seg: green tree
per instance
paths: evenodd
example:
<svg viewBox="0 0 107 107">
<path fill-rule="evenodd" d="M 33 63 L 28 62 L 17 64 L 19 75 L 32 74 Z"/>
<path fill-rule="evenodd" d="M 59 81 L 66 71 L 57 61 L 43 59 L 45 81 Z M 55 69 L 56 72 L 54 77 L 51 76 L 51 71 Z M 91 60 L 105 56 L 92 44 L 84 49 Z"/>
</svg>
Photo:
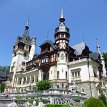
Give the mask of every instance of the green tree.
<svg viewBox="0 0 107 107">
<path fill-rule="evenodd" d="M 4 92 L 5 86 L 5 84 L 1 83 L 0 86 L 0 91 L 1 93 Z"/>
<path fill-rule="evenodd" d="M 37 89 L 40 90 L 49 90 L 47 89 L 51 88 L 52 84 L 49 80 L 42 80 L 44 81 L 39 81 L 36 85 Z"/>
<path fill-rule="evenodd" d="M 99 98 L 106 106 L 107 107 L 107 100 L 104 94 L 102 92 L 100 96 L 99 97 Z"/>
<path fill-rule="evenodd" d="M 98 99 L 94 98 L 88 98 L 90 99 L 86 100 L 82 106 L 83 107 L 105 107 L 104 103 Z"/>
<path fill-rule="evenodd" d="M 103 53 L 103 55 L 105 63 L 106 68 L 107 70 L 107 52 L 105 53 Z"/>
<path fill-rule="evenodd" d="M 9 71 L 9 68 L 11 67 L 7 66 L 0 66 L 0 71 Z"/>
</svg>

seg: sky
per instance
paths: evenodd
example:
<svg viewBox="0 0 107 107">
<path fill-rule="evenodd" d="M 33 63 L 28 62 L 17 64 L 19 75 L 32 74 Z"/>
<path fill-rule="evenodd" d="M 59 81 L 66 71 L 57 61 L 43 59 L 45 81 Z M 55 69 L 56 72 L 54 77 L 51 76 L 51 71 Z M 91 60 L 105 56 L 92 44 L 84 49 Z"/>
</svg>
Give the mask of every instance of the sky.
<svg viewBox="0 0 107 107">
<path fill-rule="evenodd" d="M 9 66 L 11 63 L 12 58 L 13 46 L 15 43 L 17 36 L 22 36 L 23 33 L 25 28 L 26 23 L 28 19 L 29 14 L 30 14 L 29 25 L 30 29 L 29 27 L 30 36 L 32 37 L 35 35 L 37 39 L 36 44 L 36 53 L 40 53 L 40 49 L 39 46 L 47 39 L 47 35 L 50 40 L 54 41 L 54 36 L 55 28 L 58 27 L 61 10 L 63 8 L 66 26 L 70 29 L 70 43 L 71 47 L 79 43 L 84 41 L 89 47 L 90 49 L 91 50 L 95 52 L 96 50 L 96 40 L 97 38 L 101 48 L 102 53 L 103 52 L 107 52 L 107 0 L 0 0 L 0 65 L 5 66 Z"/>
</svg>

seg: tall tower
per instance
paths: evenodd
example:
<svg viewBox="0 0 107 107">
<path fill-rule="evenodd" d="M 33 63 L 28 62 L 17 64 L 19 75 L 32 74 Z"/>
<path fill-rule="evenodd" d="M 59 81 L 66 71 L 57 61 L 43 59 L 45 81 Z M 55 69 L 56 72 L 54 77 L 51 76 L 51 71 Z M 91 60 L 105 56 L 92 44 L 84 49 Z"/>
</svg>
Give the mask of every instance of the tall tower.
<svg viewBox="0 0 107 107">
<path fill-rule="evenodd" d="M 34 37 L 31 41 L 29 34 L 29 25 L 28 21 L 25 27 L 25 30 L 22 36 L 23 37 L 20 37 L 18 36 L 15 44 L 13 48 L 13 53 L 12 60 L 10 68 L 10 72 L 13 72 L 12 85 L 13 88 L 14 84 L 14 80 L 16 73 L 17 72 L 21 72 L 26 70 L 26 62 L 29 61 L 30 58 L 31 60 L 34 54 L 35 48 L 35 44 L 34 46 L 35 43 L 33 42 L 37 42 L 36 41 Z"/>
<path fill-rule="evenodd" d="M 55 42 L 55 46 L 57 50 L 57 79 L 64 79 L 68 80 L 68 64 L 67 66 L 68 62 L 68 58 L 69 44 L 69 39 L 70 37 L 69 30 L 66 26 L 65 23 L 65 19 L 63 15 L 63 10 L 61 10 L 61 16 L 59 20 L 59 25 L 55 30 L 55 36 L 54 34 Z"/>
</svg>

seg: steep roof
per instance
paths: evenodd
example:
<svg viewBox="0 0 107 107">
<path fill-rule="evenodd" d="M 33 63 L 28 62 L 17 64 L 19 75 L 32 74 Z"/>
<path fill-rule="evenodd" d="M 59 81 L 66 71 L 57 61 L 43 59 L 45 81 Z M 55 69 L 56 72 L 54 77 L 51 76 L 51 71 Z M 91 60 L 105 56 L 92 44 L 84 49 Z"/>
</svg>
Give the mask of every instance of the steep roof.
<svg viewBox="0 0 107 107">
<path fill-rule="evenodd" d="M 89 56 L 91 58 L 95 60 L 99 60 L 100 56 L 98 52 L 92 52 L 94 53 L 90 53 Z"/>
<path fill-rule="evenodd" d="M 88 47 L 85 42 L 80 42 L 82 43 L 77 44 L 72 47 L 75 51 L 76 56 L 77 55 L 81 55 L 83 51 L 86 47 Z"/>
<path fill-rule="evenodd" d="M 51 40 L 47 40 L 43 42 L 40 46 L 41 47 L 46 44 L 50 44 L 54 49 L 54 45 L 52 41 Z"/>
</svg>

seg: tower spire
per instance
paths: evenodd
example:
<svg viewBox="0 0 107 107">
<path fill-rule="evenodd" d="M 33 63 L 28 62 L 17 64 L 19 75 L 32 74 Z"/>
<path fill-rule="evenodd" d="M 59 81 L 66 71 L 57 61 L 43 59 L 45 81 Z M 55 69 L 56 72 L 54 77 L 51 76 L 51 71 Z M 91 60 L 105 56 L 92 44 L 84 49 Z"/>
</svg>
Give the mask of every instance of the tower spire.
<svg viewBox="0 0 107 107">
<path fill-rule="evenodd" d="M 64 18 L 63 9 L 62 7 L 61 12 L 61 18 Z"/>
<path fill-rule="evenodd" d="M 29 22 L 30 16 L 29 14 L 27 21 L 24 32 L 22 38 L 24 42 L 30 42 L 29 29 Z"/>
<path fill-rule="evenodd" d="M 83 42 L 85 42 L 85 32 L 83 32 Z"/>
<path fill-rule="evenodd" d="M 100 51 L 100 47 L 98 43 L 98 39 L 96 39 L 96 48 L 98 52 Z"/>
<path fill-rule="evenodd" d="M 29 23 L 30 15 L 29 13 L 28 19 L 26 24 L 25 29 L 28 29 L 29 27 Z"/>
<path fill-rule="evenodd" d="M 103 75 L 103 77 L 106 77 L 107 76 L 106 73 L 106 69 L 104 59 L 100 49 L 100 45 L 98 43 L 98 39 L 96 39 L 96 44 L 97 52 L 99 53 L 102 65 Z"/>
<path fill-rule="evenodd" d="M 61 9 L 61 15 L 59 20 L 61 21 L 59 22 L 64 22 L 65 21 L 63 9 Z"/>
</svg>

